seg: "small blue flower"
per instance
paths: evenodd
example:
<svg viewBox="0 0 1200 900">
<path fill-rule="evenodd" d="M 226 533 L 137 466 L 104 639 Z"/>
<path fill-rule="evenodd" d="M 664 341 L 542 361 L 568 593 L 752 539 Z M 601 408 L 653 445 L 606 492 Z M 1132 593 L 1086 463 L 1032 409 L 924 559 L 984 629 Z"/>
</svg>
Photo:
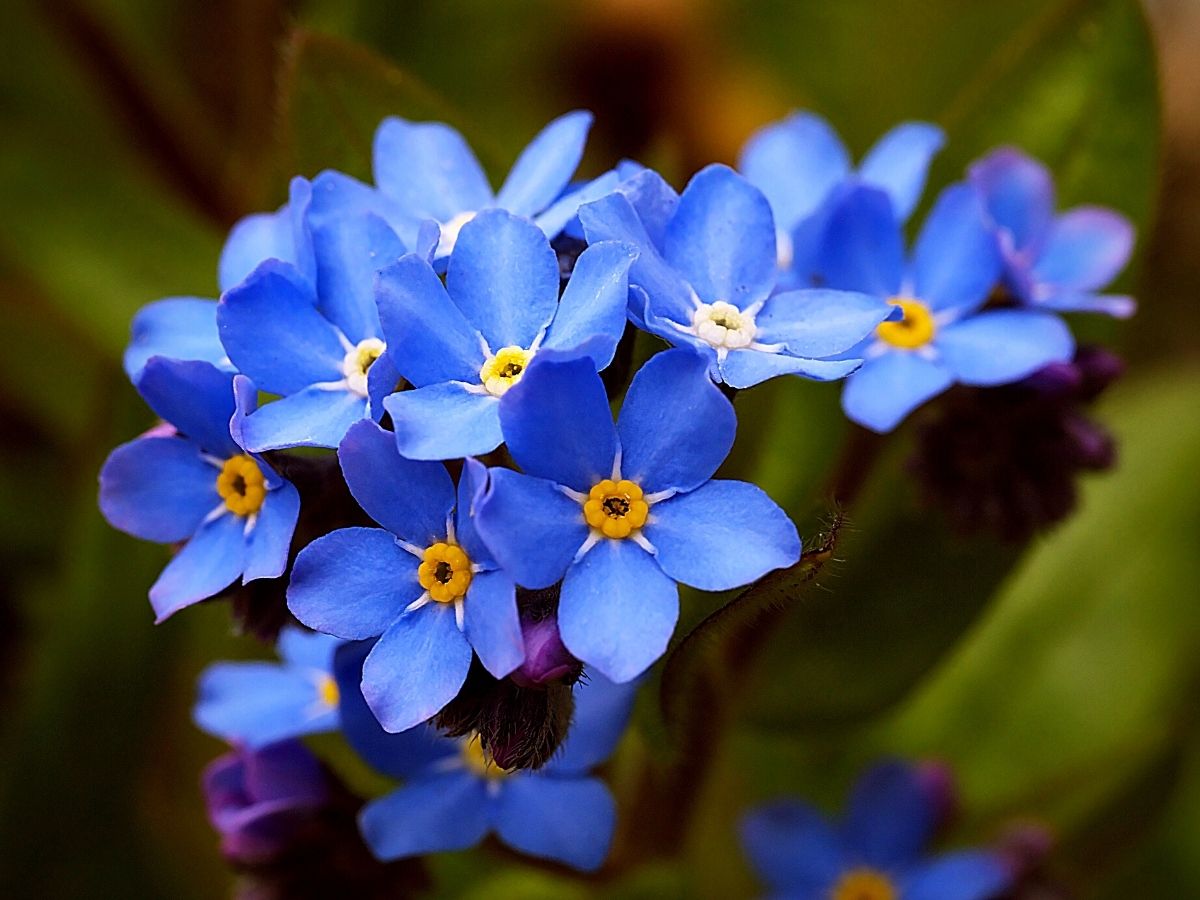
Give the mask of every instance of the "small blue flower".
<svg viewBox="0 0 1200 900">
<path fill-rule="evenodd" d="M 923 853 L 941 819 L 936 796 L 926 787 L 920 768 L 891 761 L 866 771 L 854 790 L 846 818 L 836 826 L 809 805 L 796 801 L 778 801 L 746 815 L 741 827 L 742 844 L 760 878 L 770 886 L 771 896 L 795 900 L 990 900 L 1011 886 L 1012 872 L 998 854 L 980 850 L 959 851 L 931 857 Z"/>
<path fill-rule="evenodd" d="M 768 201 L 751 183 L 724 165 L 711 165 L 695 175 L 678 201 L 652 172 L 642 172 L 609 196 L 582 207 L 579 214 L 589 241 L 622 240 L 637 246 L 639 255 L 630 272 L 630 319 L 673 344 L 695 348 L 707 358 L 711 377 L 737 388 L 749 387 L 778 375 L 795 374 L 820 380 L 840 379 L 858 367 L 859 359 L 827 359 L 854 346 L 895 311 L 874 296 L 835 290 L 803 290 L 772 294 L 777 282 L 775 226 Z"/>
<path fill-rule="evenodd" d="M 986 224 L 978 193 L 967 184 L 956 184 L 941 193 L 906 261 L 902 228 L 885 193 L 862 185 L 846 192 L 832 212 L 819 266 L 828 284 L 875 295 L 901 308 L 904 319 L 882 323 L 871 337 L 848 354 L 866 358 L 862 368 L 849 379 L 841 397 L 847 417 L 880 433 L 892 430 L 915 408 L 956 383 L 990 387 L 1019 380 L 1050 363 L 1070 361 L 1075 345 L 1067 326 L 1055 314 L 1027 309 L 1010 308 L 981 310 L 1001 274 L 1002 265 L 993 235 Z"/>
<path fill-rule="evenodd" d="M 779 268 L 794 270 L 800 284 L 809 283 L 814 254 L 826 223 L 827 201 L 847 179 L 879 188 L 889 195 L 896 218 L 903 222 L 912 214 L 923 189 L 930 162 L 944 144 L 944 134 L 936 126 L 919 122 L 902 123 L 881 138 L 854 171 L 848 150 L 825 119 L 810 112 L 795 112 L 784 119 L 766 126 L 753 134 L 742 149 L 737 168 L 767 196 L 774 214 L 777 230 Z"/>
<path fill-rule="evenodd" d="M 571 653 L 616 682 L 632 680 L 664 652 L 679 616 L 677 581 L 706 590 L 723 590 L 749 583 L 770 570 L 795 563 L 801 549 L 796 529 L 783 511 L 755 486 L 741 481 L 710 480 L 732 446 L 736 424 L 732 406 L 705 375 L 706 361 L 686 348 L 658 353 L 634 376 L 615 429 L 603 386 L 590 358 L 548 354 L 533 360 L 521 388 L 501 400 L 500 417 L 507 448 L 525 473 L 490 468 L 487 489 L 475 502 L 476 528 L 502 566 L 522 586 L 538 589 L 562 582 L 558 621 L 562 641 Z"/>
<path fill-rule="evenodd" d="M 441 463 L 411 461 L 399 456 L 392 435 L 368 420 L 352 426 L 337 451 L 346 483 L 360 506 L 384 528 L 344 528 L 325 535 L 302 549 L 295 562 L 287 595 L 290 609 L 301 622 L 321 632 L 353 641 L 380 636 L 365 664 L 362 689 L 377 717 L 389 731 L 402 731 L 429 719 L 457 694 L 466 677 L 474 651 L 491 674 L 501 679 L 522 663 L 524 653 L 514 587 L 477 536 L 468 510 L 484 468 L 468 459 L 457 491 Z"/>
<path fill-rule="evenodd" d="M 1055 191 L 1051 175 L 1043 165 L 1012 147 L 998 149 L 969 167 L 969 181 L 982 193 L 989 218 L 996 230 L 1006 269 L 1006 282 L 1019 301 L 1030 306 L 1049 310 L 1099 312 L 1122 318 L 1132 315 L 1136 306 L 1133 297 L 1098 294 L 1125 266 L 1133 250 L 1134 230 L 1129 220 L 1110 209 L 1084 205 L 1055 216 Z"/>
<path fill-rule="evenodd" d="M 280 632 L 277 650 L 283 662 L 224 662 L 211 665 L 201 674 L 198 700 L 193 712 L 194 721 L 204 731 L 234 744 L 256 749 L 281 740 L 336 730 L 338 726 L 339 691 L 332 673 L 334 653 L 341 641 L 289 625 Z"/>
<path fill-rule="evenodd" d="M 243 376 L 233 376 L 202 362 L 183 362 L 154 358 L 145 366 L 137 383 L 138 391 L 154 411 L 174 429 L 157 429 L 112 451 L 100 474 L 100 508 L 112 526 L 140 538 L 163 543 L 186 542 L 149 591 L 158 622 L 184 607 L 218 593 L 240 577 L 245 581 L 279 577 L 285 570 L 290 542 L 299 512 L 299 493 L 262 459 L 247 452 L 241 429 L 257 398 L 254 386 Z"/>
<path fill-rule="evenodd" d="M 343 729 L 350 744 L 379 771 L 404 780 L 403 787 L 367 804 L 360 815 L 360 827 L 367 844 L 382 861 L 467 848 L 477 844 L 489 833 L 495 833 L 501 842 L 527 855 L 554 860 L 584 871 L 596 870 L 606 858 L 615 826 L 615 803 L 605 783 L 588 773 L 610 757 L 626 727 L 636 692 L 636 684 L 615 685 L 596 675 L 575 685 L 575 715 L 566 741 L 552 760 L 537 771 L 505 771 L 489 759 L 476 737 L 449 740 L 427 726 L 399 734 L 385 734 L 356 690 L 369 644 L 346 645 L 337 655 L 337 676 L 344 693 Z"/>
<path fill-rule="evenodd" d="M 609 365 L 626 322 L 627 274 L 635 252 L 629 246 L 612 242 L 594 243 L 579 256 L 560 303 L 558 263 L 546 236 L 529 221 L 500 210 L 484 211 L 462 229 L 443 284 L 429 263 L 413 253 L 380 274 L 377 296 L 384 334 L 400 372 L 416 389 L 393 394 L 383 403 L 392 417 L 399 451 L 409 459 L 445 459 L 485 453 L 500 445 L 499 398 L 519 382 L 526 367 L 541 349 L 566 349 L 586 344 L 598 369 Z"/>
<path fill-rule="evenodd" d="M 616 173 L 608 173 L 582 186 L 568 188 L 580 161 L 592 119 L 591 113 L 576 110 L 550 122 L 521 153 L 500 190 L 494 193 L 480 164 L 460 133 L 449 126 L 438 122 L 415 123 L 394 117 L 383 120 L 375 135 L 373 168 L 376 184 L 396 212 L 390 219 L 410 246 L 416 246 L 421 223 L 432 219 L 440 228 L 434 257 L 442 260 L 453 251 L 463 225 L 484 209 L 498 208 L 534 220 L 549 239 L 555 237 L 574 216 L 580 204 L 604 194 L 617 183 Z"/>
</svg>

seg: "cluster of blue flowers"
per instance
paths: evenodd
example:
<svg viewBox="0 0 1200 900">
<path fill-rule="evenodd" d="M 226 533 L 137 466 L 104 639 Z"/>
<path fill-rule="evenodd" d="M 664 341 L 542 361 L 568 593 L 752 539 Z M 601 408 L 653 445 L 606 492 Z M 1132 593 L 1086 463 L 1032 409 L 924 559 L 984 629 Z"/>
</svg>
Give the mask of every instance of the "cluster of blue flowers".
<svg viewBox="0 0 1200 900">
<path fill-rule="evenodd" d="M 284 666 L 227 664 L 207 672 L 196 717 L 203 727 L 252 750 L 339 726 L 367 760 L 406 784 L 366 807 L 361 820 L 367 842 L 384 859 L 471 845 L 491 829 L 509 846 L 587 869 L 601 864 L 612 832 L 612 798 L 588 772 L 616 746 L 635 680 L 665 653 L 679 615 L 678 583 L 713 592 L 736 588 L 798 561 L 802 545 L 790 518 L 754 484 L 713 478 L 735 442 L 734 394 L 780 375 L 845 382 L 842 405 L 849 419 L 883 433 L 950 385 L 1001 386 L 1073 357 L 1074 341 L 1059 312 L 1089 309 L 1127 316 L 1132 300 L 1098 294 L 1130 256 L 1133 231 L 1117 213 L 1086 207 L 1055 216 L 1052 183 L 1042 166 L 1012 149 L 995 151 L 935 198 L 910 252 L 902 236 L 944 137 L 930 124 L 904 124 L 884 137 L 857 168 L 826 122 L 798 113 L 753 135 L 735 168 L 711 164 L 678 193 L 655 172 L 627 162 L 591 181 L 574 182 L 591 119 L 578 111 L 555 120 L 530 143 L 495 193 L 463 137 L 444 124 L 385 120 L 375 136 L 373 186 L 333 171 L 294 180 L 284 207 L 237 223 L 219 260 L 220 299 L 168 298 L 139 312 L 124 365 L 161 424 L 113 452 L 101 474 L 100 506 L 112 525 L 146 540 L 182 545 L 149 593 L 158 620 L 241 582 L 285 578 L 289 612 L 314 633 L 283 632 Z M 563 651 L 590 671 L 566 748 L 539 772 L 499 776 L 477 741 L 438 737 L 427 723 L 458 696 L 476 662 L 498 680 L 519 671 L 530 653 L 518 592 L 553 589 Z M 301 494 L 282 474 L 281 453 L 299 448 L 334 449 L 347 490 L 377 526 L 324 529 L 297 546 Z M 629 380 L 625 369 L 639 332 L 666 342 Z M 605 722 L 590 722 L 593 697 Z"/>
</svg>

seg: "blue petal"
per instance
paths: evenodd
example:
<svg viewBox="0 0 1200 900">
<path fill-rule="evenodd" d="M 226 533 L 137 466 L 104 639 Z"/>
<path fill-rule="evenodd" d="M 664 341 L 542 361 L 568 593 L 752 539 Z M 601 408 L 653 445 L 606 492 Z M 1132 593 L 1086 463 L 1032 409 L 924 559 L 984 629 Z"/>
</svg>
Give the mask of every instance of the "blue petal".
<svg viewBox="0 0 1200 900">
<path fill-rule="evenodd" d="M 831 200 L 826 227 L 816 263 L 822 285 L 829 288 L 859 291 L 883 297 L 894 296 L 900 288 L 904 265 L 904 247 L 901 229 L 888 195 L 879 189 L 861 185 L 845 191 Z"/>
<path fill-rule="evenodd" d="M 832 189 L 846 177 L 850 169 L 850 159 L 844 146 L 834 131 L 824 119 L 812 113 L 799 112 L 759 130 L 751 137 L 741 152 L 738 167 L 752 183 L 766 195 L 774 212 L 777 226 L 789 231 L 803 219 L 812 214 Z"/>
<path fill-rule="evenodd" d="M 981 851 L 963 851 L 944 855 L 922 865 L 907 875 L 902 884 L 903 900 L 990 900 L 1008 889 L 1013 884 L 1013 874 L 997 855 Z"/>
<path fill-rule="evenodd" d="M 235 408 L 232 374 L 218 369 L 205 362 L 170 360 L 159 357 L 147 362 L 137 383 L 137 389 L 152 410 L 190 440 L 209 453 L 224 457 L 235 455 L 240 451 L 230 434 L 230 424 Z"/>
<path fill-rule="evenodd" d="M 504 438 L 513 458 L 527 474 L 551 480 L 585 493 L 598 481 L 611 475 L 617 448 L 617 434 L 613 425 L 607 397 L 593 360 L 587 356 L 571 358 L 549 352 L 536 355 L 524 373 L 521 382 L 500 400 L 500 420 Z"/>
<path fill-rule="evenodd" d="M 909 764 L 891 761 L 878 764 L 863 774 L 853 789 L 842 831 L 846 846 L 867 863 L 878 868 L 904 867 L 917 860 L 937 825 L 937 808 L 919 777 L 917 768 Z"/>
<path fill-rule="evenodd" d="M 318 670 L 327 673 L 332 671 L 335 651 L 343 642 L 336 638 L 292 625 L 286 625 L 280 631 L 277 642 L 276 650 L 280 658 L 291 666 Z"/>
<path fill-rule="evenodd" d="M 712 164 L 693 176 L 683 194 L 665 235 L 664 257 L 690 283 L 702 301 L 726 301 L 742 309 L 766 297 L 774 286 L 777 265 L 775 228 L 770 205 L 762 193 L 744 178 L 724 165 Z"/>
<path fill-rule="evenodd" d="M 969 181 L 982 193 L 988 216 L 996 226 L 1007 232 L 1005 238 L 1010 250 L 1035 255 L 1042 245 L 1052 222 L 1055 202 L 1052 178 L 1046 167 L 1013 147 L 999 148 L 969 167 Z"/>
<path fill-rule="evenodd" d="M 1034 267 L 1034 274 L 1039 281 L 1078 292 L 1087 292 L 1104 287 L 1124 268 L 1133 250 L 1134 230 L 1130 221 L 1114 211 L 1097 207 L 1080 207 L 1067 212 L 1057 218 L 1052 225 L 1045 245 Z"/>
<path fill-rule="evenodd" d="M 664 653 L 680 613 L 676 585 L 659 567 L 648 553 L 632 541 L 603 539 L 567 571 L 562 586 L 558 619 L 561 638 L 572 654 L 616 682 L 627 682 L 637 677 Z"/>
<path fill-rule="evenodd" d="M 244 420 L 241 431 L 244 445 L 249 452 L 258 453 L 280 448 L 311 447 L 334 448 L 338 445 L 349 428 L 367 415 L 367 399 L 348 390 L 310 387 L 265 405 Z"/>
<path fill-rule="evenodd" d="M 157 617 L 156 621 L 161 622 L 180 609 L 214 595 L 232 584 L 242 572 L 245 556 L 244 519 L 227 513 L 202 526 L 166 567 L 150 590 L 150 600 Z"/>
<path fill-rule="evenodd" d="M 274 259 L 295 265 L 310 281 L 313 276 L 313 261 L 304 222 L 310 199 L 310 188 L 304 178 L 295 178 L 291 185 L 289 202 L 273 213 L 261 213 L 247 216 L 235 224 L 222 250 L 218 268 L 219 289 L 223 292 L 237 285 L 265 260 Z"/>
<path fill-rule="evenodd" d="M 709 480 L 732 448 L 736 427 L 736 416 L 730 403 L 707 377 L 707 361 L 689 350 L 675 349 L 656 354 L 634 376 L 620 412 L 618 430 L 622 451 L 621 476 L 638 482 L 647 493 L 669 489 L 690 490 Z"/>
<path fill-rule="evenodd" d="M 535 589 L 548 587 L 560 580 L 588 535 L 588 529 L 579 503 L 563 494 L 554 482 L 501 469 L 489 469 L 489 488 L 475 503 L 475 524 L 477 531 L 499 564 L 522 586 Z"/>
<path fill-rule="evenodd" d="M 431 718 L 456 696 L 464 682 L 472 659 L 472 648 L 456 624 L 454 606 L 431 601 L 424 606 L 404 614 L 386 630 L 368 655 L 363 668 L 362 692 L 368 704 L 385 730 L 392 732 L 405 731 Z"/>
<path fill-rule="evenodd" d="M 225 293 L 218 307 L 218 324 L 223 345 L 237 368 L 252 379 L 262 391 L 285 395 L 295 393 L 312 384 L 338 380 L 342 377 L 341 366 L 345 352 L 334 327 L 323 317 L 314 304 L 314 298 L 303 286 L 295 269 L 277 262 L 266 262 L 241 284 Z"/>
<path fill-rule="evenodd" d="M 492 204 L 492 192 L 482 168 L 461 134 L 443 123 L 414 123 L 390 116 L 382 122 L 375 134 L 373 150 L 373 168 L 376 184 L 404 209 L 419 217 L 428 217 L 444 223 L 463 212 L 478 210 Z"/>
<path fill-rule="evenodd" d="M 340 529 L 323 536 L 304 547 L 296 558 L 287 591 L 288 607 L 298 620 L 313 629 L 345 639 L 358 640 L 379 635 L 422 593 L 417 577 L 418 560 L 415 556 L 399 547 L 391 534 L 381 529 L 355 527 Z"/>
<path fill-rule="evenodd" d="M 1071 292 L 1061 293 L 1055 292 L 1038 300 L 1035 305 L 1041 308 L 1063 312 L 1083 312 L 1100 313 L 1123 319 L 1131 316 L 1136 312 L 1137 304 L 1135 299 L 1131 296 Z"/>
<path fill-rule="evenodd" d="M 364 840 L 377 858 L 387 861 L 430 853 L 465 849 L 479 843 L 488 831 L 488 800 L 485 781 L 462 772 L 454 772 L 415 781 L 367 804 L 360 813 L 359 824 Z"/>
<path fill-rule="evenodd" d="M 370 421 L 361 421 L 350 428 L 338 449 L 338 458 L 349 490 L 361 507 L 377 522 L 399 537 L 422 548 L 446 538 L 448 520 L 455 503 L 454 485 L 444 466 L 439 463 L 419 462 L 404 458 L 398 451 L 392 434 Z"/>
<path fill-rule="evenodd" d="M 578 187 L 572 187 L 542 212 L 533 217 L 535 222 L 549 238 L 553 239 L 565 230 L 572 236 L 582 238 L 582 226 L 578 223 L 577 214 L 580 206 L 598 199 L 612 192 L 620 183 L 620 177 L 616 171 L 610 171 Z"/>
<path fill-rule="evenodd" d="M 617 166 L 624 179 L 618 189 L 635 211 L 642 228 L 654 247 L 660 248 L 664 245 L 667 226 L 675 214 L 680 198 L 678 193 L 656 172 L 625 160 Z M 625 171 L 631 166 L 636 168 L 631 174 Z"/>
<path fill-rule="evenodd" d="M 291 541 L 299 515 L 300 503 L 299 493 L 292 484 L 286 482 L 268 492 L 249 536 L 243 580 L 247 582 L 262 578 L 276 578 L 282 575 L 286 569 Z"/>
<path fill-rule="evenodd" d="M 994 236 L 988 228 L 978 194 L 967 184 L 959 183 L 948 188 L 941 193 L 925 222 L 914 249 L 912 275 L 915 296 L 928 303 L 933 310 L 970 309 L 982 305 L 1000 278 L 1003 262 Z"/>
<path fill-rule="evenodd" d="M 385 412 L 384 402 L 389 395 L 400 389 L 403 379 L 395 365 L 395 360 L 399 353 L 386 349 L 371 365 L 367 374 L 367 407 L 370 419 L 377 422 L 381 420 Z"/>
<path fill-rule="evenodd" d="M 575 712 L 568 734 L 561 748 L 546 765 L 544 771 L 557 775 L 582 774 L 602 763 L 613 753 L 627 726 L 640 682 L 613 683 L 594 671 L 574 685 Z"/>
<path fill-rule="evenodd" d="M 757 874 L 775 890 L 782 893 L 816 897 L 820 891 L 828 891 L 836 881 L 843 867 L 843 854 L 837 834 L 821 814 L 807 805 L 792 801 L 778 801 L 756 809 L 742 820 L 740 831 L 742 843 Z"/>
<path fill-rule="evenodd" d="M 465 458 L 459 479 L 457 491 L 455 529 L 457 541 L 464 549 L 472 561 L 483 565 L 489 569 L 494 568 L 494 561 L 489 550 L 478 534 L 474 520 L 476 501 L 486 491 L 489 477 L 488 470 L 483 464 L 472 458 Z"/>
<path fill-rule="evenodd" d="M 554 860 L 583 871 L 597 870 L 608 855 L 616 822 L 615 802 L 604 783 L 594 778 L 563 779 L 533 774 L 508 778 L 502 785 L 495 804 L 494 821 L 498 837 L 507 845 L 532 856 Z"/>
<path fill-rule="evenodd" d="M 498 209 L 484 211 L 462 227 L 449 263 L 446 282 L 447 291 L 468 322 L 484 336 L 493 352 L 508 346 L 528 348 L 553 316 L 558 299 L 559 271 L 556 256 L 543 232 L 530 221 Z"/>
<path fill-rule="evenodd" d="M 478 382 L 480 369 L 485 360 L 476 331 L 450 299 L 433 268 L 414 253 L 379 273 L 376 294 L 384 336 L 398 372 L 418 387 L 455 380 Z"/>
<path fill-rule="evenodd" d="M 100 508 L 107 521 L 116 528 L 140 538 L 161 543 L 170 543 L 184 540 L 193 534 L 207 515 L 222 502 L 215 488 L 218 470 L 203 458 L 197 446 L 177 437 L 143 437 L 118 447 L 110 454 L 100 473 Z"/>
<path fill-rule="evenodd" d="M 553 120 L 527 146 L 515 163 L 496 197 L 495 205 L 521 216 L 531 217 L 547 208 L 563 192 L 581 160 L 588 132 L 592 123 L 592 115 L 584 111 L 573 111 Z"/>
<path fill-rule="evenodd" d="M 597 371 L 604 369 L 611 361 L 626 324 L 626 308 L 628 297 L 628 272 L 638 252 L 634 246 L 615 242 L 601 242 L 588 247 L 578 258 L 542 346 L 548 349 L 572 349 L 588 342 Z"/>
<path fill-rule="evenodd" d="M 933 125 L 919 122 L 907 122 L 895 127 L 880 139 L 860 164 L 858 174 L 863 181 L 886 191 L 890 195 L 897 218 L 901 221 L 907 220 L 919 201 L 931 161 L 944 145 L 945 137 L 941 129 Z"/>
<path fill-rule="evenodd" d="M 937 335 L 936 344 L 943 363 L 962 383 L 987 386 L 1003 384 L 1018 380 L 1053 362 L 1069 362 L 1074 355 L 1074 341 L 1066 324 L 1056 315 L 1021 309 L 1003 309 L 983 312 L 946 327 Z"/>
<path fill-rule="evenodd" d="M 261 662 L 219 663 L 210 666 L 202 673 L 199 683 L 199 698 L 193 714 L 196 724 L 209 734 L 256 749 L 281 740 L 335 730 L 338 725 L 337 707 L 328 705 L 322 700 L 319 682 L 311 672 L 285 668 L 277 664 Z"/>
<path fill-rule="evenodd" d="M 131 340 L 124 353 L 123 363 L 126 374 L 135 381 L 150 357 L 160 356 L 172 359 L 205 361 L 221 368 L 232 368 L 219 339 L 216 316 L 217 305 L 215 301 L 196 298 L 177 297 L 163 299 L 142 307 L 134 317 L 131 328 Z"/>
<path fill-rule="evenodd" d="M 653 505 L 644 534 L 657 550 L 656 559 L 663 571 L 674 580 L 708 591 L 721 591 L 748 584 L 770 571 L 791 565 L 799 559 L 801 544 L 795 527 L 784 511 L 756 486 L 745 482 L 720 480 L 709 482 L 694 490 Z"/>
<path fill-rule="evenodd" d="M 752 387 L 771 378 L 783 375 L 797 375 L 819 381 L 828 381 L 842 378 L 856 371 L 862 363 L 859 359 L 817 360 L 793 356 L 783 353 L 770 353 L 752 350 L 733 350 L 719 366 L 720 379 L 730 387 L 741 388 Z"/>
<path fill-rule="evenodd" d="M 465 384 L 455 381 L 395 393 L 385 399 L 384 407 L 392 417 L 396 444 L 403 455 L 415 460 L 444 460 L 488 453 L 503 442 L 500 420 L 500 401 L 491 395 L 468 390 Z"/>
<path fill-rule="evenodd" d="M 891 431 L 914 409 L 948 388 L 955 379 L 948 368 L 906 351 L 893 351 L 868 361 L 848 380 L 842 395 L 843 410 L 850 419 L 877 432 L 884 433 Z"/>
<path fill-rule="evenodd" d="M 789 352 L 798 356 L 813 358 L 827 357 L 849 350 L 874 331 L 875 327 L 897 310 L 877 295 L 835 290 L 799 290 L 774 295 L 766 303 L 755 320 L 759 333 L 756 339 L 764 343 L 785 343 Z"/>
<path fill-rule="evenodd" d="M 372 767 L 384 774 L 403 779 L 409 779 L 428 769 L 455 761 L 460 751 L 459 742 L 442 737 L 432 726 L 424 726 L 393 734 L 384 730 L 362 696 L 361 687 L 363 663 L 375 642 L 361 641 L 340 646 L 335 656 L 334 668 L 339 694 L 339 712 L 342 731 L 352 748 Z"/>
<path fill-rule="evenodd" d="M 463 602 L 465 635 L 485 668 L 496 678 L 504 678 L 524 661 L 524 646 L 512 580 L 501 571 L 475 573 Z"/>
</svg>

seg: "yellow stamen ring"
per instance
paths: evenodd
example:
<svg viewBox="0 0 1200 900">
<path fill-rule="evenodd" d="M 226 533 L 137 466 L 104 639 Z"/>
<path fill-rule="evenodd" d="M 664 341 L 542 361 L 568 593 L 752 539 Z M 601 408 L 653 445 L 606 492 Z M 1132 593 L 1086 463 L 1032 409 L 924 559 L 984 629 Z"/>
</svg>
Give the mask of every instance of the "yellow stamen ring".
<svg viewBox="0 0 1200 900">
<path fill-rule="evenodd" d="M 535 352 L 516 346 L 508 346 L 501 349 L 484 363 L 479 372 L 480 382 L 491 395 L 498 397 L 502 396 L 519 381 Z"/>
<path fill-rule="evenodd" d="M 867 868 L 849 870 L 838 882 L 831 893 L 831 900 L 895 900 L 900 895 L 890 879 L 878 871 Z"/>
<path fill-rule="evenodd" d="M 450 603 L 458 600 L 465 596 L 472 580 L 471 560 L 460 546 L 443 542 L 437 542 L 426 549 L 418 569 L 418 581 L 434 600 L 441 603 Z"/>
<path fill-rule="evenodd" d="M 225 462 L 216 482 L 216 489 L 229 511 L 239 516 L 247 516 L 257 513 L 263 504 L 266 493 L 265 479 L 256 461 L 248 455 L 243 454 L 229 458 Z"/>
<path fill-rule="evenodd" d="M 888 302 L 903 309 L 904 317 L 899 321 L 890 321 L 881 323 L 876 330 L 878 337 L 887 343 L 902 349 L 917 349 L 932 340 L 936 332 L 936 325 L 932 312 L 924 302 L 911 298 L 893 297 Z"/>
<path fill-rule="evenodd" d="M 496 764 L 490 752 L 484 749 L 477 734 L 461 743 L 461 755 L 466 768 L 475 775 L 491 780 L 498 780 L 507 777 L 510 772 Z"/>
<path fill-rule="evenodd" d="M 336 680 L 331 676 L 327 674 L 323 674 L 320 679 L 318 685 L 318 694 L 321 704 L 329 708 L 333 708 L 338 706 L 340 699 L 340 692 Z"/>
<path fill-rule="evenodd" d="M 649 506 L 639 485 L 634 482 L 624 479 L 617 481 L 605 479 L 593 486 L 583 504 L 584 517 L 590 527 L 602 533 L 606 538 L 621 539 L 629 537 L 631 533 L 645 525 L 648 516 Z"/>
</svg>

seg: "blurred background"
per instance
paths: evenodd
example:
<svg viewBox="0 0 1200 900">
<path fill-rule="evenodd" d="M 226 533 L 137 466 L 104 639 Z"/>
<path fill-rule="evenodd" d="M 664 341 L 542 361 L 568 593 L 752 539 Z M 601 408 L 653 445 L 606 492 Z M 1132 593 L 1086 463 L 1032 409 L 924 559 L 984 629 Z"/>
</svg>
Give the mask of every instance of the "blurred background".
<svg viewBox="0 0 1200 900">
<path fill-rule="evenodd" d="M 1058 839 L 1045 882 L 1093 897 L 1184 897 L 1200 880 L 1200 746 L 1196 691 L 1200 677 L 1200 139 L 1200 0 L 841 0 L 600 0 L 574 4 L 536 0 L 336 0 L 5 0 L 0 42 L 0 523 L 0 892 L 9 897 L 222 897 L 232 884 L 204 815 L 197 773 L 222 747 L 190 725 L 195 676 L 208 661 L 266 654 L 251 638 L 235 636 L 224 604 L 208 603 L 155 628 L 145 594 L 166 553 L 108 529 L 95 508 L 96 474 L 107 452 L 152 423 L 118 365 L 134 311 L 164 295 L 212 296 L 222 237 L 241 215 L 282 203 L 287 177 L 333 167 L 368 178 L 370 133 L 383 114 L 450 121 L 462 128 L 496 177 L 551 116 L 581 106 L 597 113 L 583 173 L 596 174 L 624 155 L 657 167 L 678 187 L 707 161 L 732 161 L 749 132 L 797 107 L 827 116 L 857 155 L 901 119 L 928 119 L 945 127 L 949 140 L 930 177 L 934 190 L 960 177 L 966 163 L 999 143 L 1014 143 L 1048 163 L 1058 179 L 1061 204 L 1105 203 L 1133 218 L 1139 229 L 1138 255 L 1118 286 L 1140 297 L 1140 313 L 1128 323 L 1076 320 L 1077 333 L 1120 350 L 1130 369 L 1095 412 L 1120 441 L 1118 468 L 1087 480 L 1076 516 L 1026 547 L 949 537 L 903 478 L 906 430 L 865 489 L 837 567 L 818 598 L 785 618 L 746 680 L 741 712 L 717 747 L 678 846 L 668 855 L 640 851 L 635 837 L 619 837 L 612 867 L 586 882 L 480 851 L 438 857 L 433 869 L 444 896 L 744 896 L 755 890 L 730 829 L 741 809 L 782 792 L 800 793 L 834 809 L 861 765 L 883 752 L 946 759 L 960 775 L 962 812 L 955 840 L 991 840 L 1023 820 L 1046 822 Z M 789 381 L 738 399 L 742 428 L 730 471 L 763 484 L 812 536 L 829 515 L 822 485 L 846 431 L 834 388 Z M 636 793 L 637 767 L 665 750 L 651 687 L 613 774 L 624 809 Z M 685 626 L 711 610 L 715 598 L 689 598 Z"/>
</svg>

